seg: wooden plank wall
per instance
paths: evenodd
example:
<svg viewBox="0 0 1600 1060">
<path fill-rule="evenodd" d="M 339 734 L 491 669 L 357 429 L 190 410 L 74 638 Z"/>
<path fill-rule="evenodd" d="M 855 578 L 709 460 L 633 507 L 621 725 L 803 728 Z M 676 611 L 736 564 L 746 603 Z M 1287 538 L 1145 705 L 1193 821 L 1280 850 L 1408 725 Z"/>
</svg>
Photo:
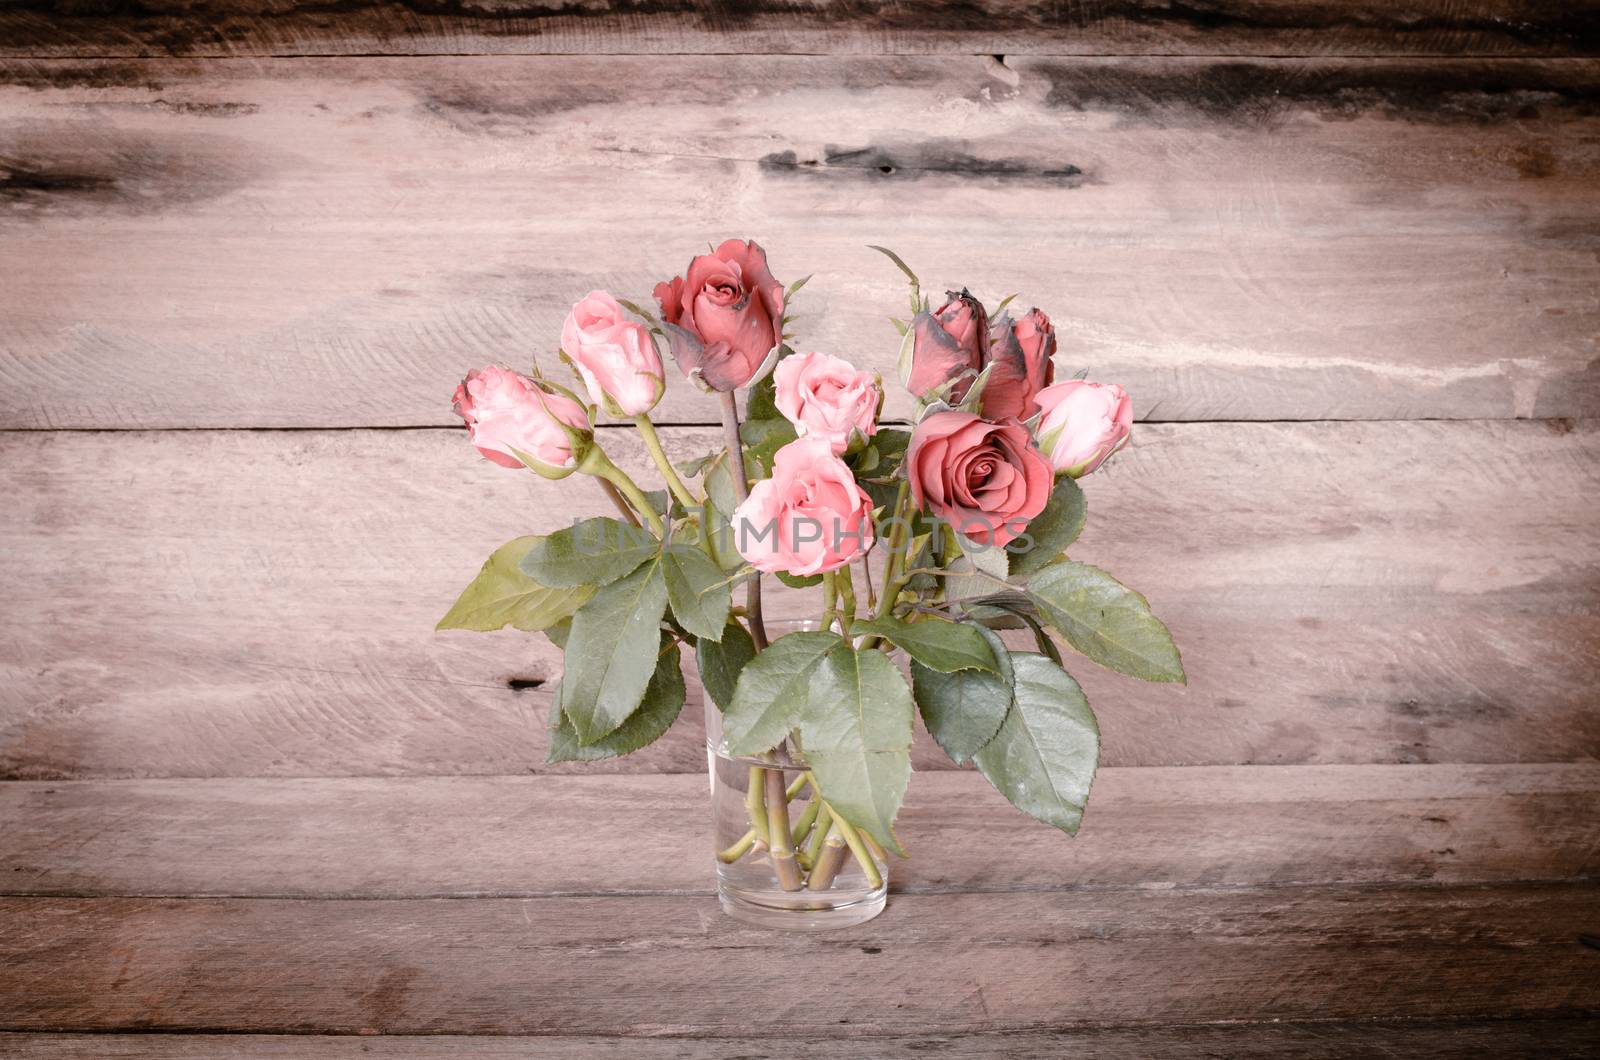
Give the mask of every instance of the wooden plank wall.
<svg viewBox="0 0 1600 1060">
<path fill-rule="evenodd" d="M 563 977 L 557 957 L 579 945 L 670 954 L 707 909 L 704 880 L 655 873 L 695 839 L 696 771 L 705 767 L 693 710 L 659 747 L 598 769 L 544 766 L 544 714 L 559 661 L 540 637 L 432 632 L 433 621 L 494 545 L 601 509 L 599 497 L 485 465 L 452 423 L 448 395 L 466 367 L 550 357 L 566 306 L 596 285 L 639 300 L 710 238 L 758 238 L 784 281 L 815 273 L 798 303 L 803 344 L 889 370 L 901 279 L 866 243 L 893 245 L 930 280 L 1046 306 L 1059 323 L 1063 363 L 1129 386 L 1140 418 L 1133 447 L 1087 483 L 1092 515 L 1079 552 L 1145 591 L 1183 645 L 1190 686 L 1148 688 L 1080 668 L 1105 733 L 1101 814 L 1064 868 L 1018 825 L 972 845 L 981 790 L 965 772 L 914 779 L 906 828 L 932 852 L 903 876 L 902 960 L 950 960 L 933 927 L 958 915 L 996 926 L 965 958 L 988 970 L 1036 961 L 1089 982 L 1064 1024 L 1058 995 L 933 989 L 896 1014 L 908 982 L 867 972 L 887 933 L 846 968 L 795 946 L 794 971 L 857 985 L 884 1056 L 953 1046 L 975 1055 L 1056 1055 L 1092 1039 L 1104 1055 L 1141 1056 L 1196 1042 L 1230 1055 L 1296 1055 L 1372 1045 L 1370 1018 L 1448 1020 L 1384 1048 L 1582 1051 L 1594 1044 L 1582 951 L 1538 949 L 1594 909 L 1594 835 L 1600 701 L 1600 5 L 1549 0 L 1026 3 L 363 3 L 0 0 L 0 780 L 3 819 L 34 822 L 0 842 L 0 996 L 18 999 L 0 1029 L 564 1034 L 549 1047 L 583 1056 L 597 1033 L 736 1034 L 706 1000 L 767 954 L 759 939 L 729 940 L 726 973 L 695 981 L 659 954 Z M 529 868 L 478 834 L 528 836 L 524 804 L 593 836 L 615 827 L 600 791 L 660 827 L 620 873 L 597 847 Z M 268 937 L 299 1001 L 244 1014 L 214 984 L 267 958 Z M 677 384 L 658 416 L 675 454 L 713 446 L 711 404 Z M 1259 972 L 1240 973 L 1234 924 L 1245 914 L 1296 926 L 1260 945 Z M 509 930 L 530 919 L 610 924 L 605 940 L 558 932 L 520 949 Z M 484 952 L 554 1010 L 481 993 Z M 83 1040 L 0 1036 L 27 1056 L 83 1055 Z M 399 935 L 431 954 L 402 968 L 372 940 Z M 853 1018 L 824 1004 L 790 1026 L 798 1035 Z M 569 1005 L 600 978 L 621 1015 Z M 442 1055 L 457 1045 L 395 1038 L 388 1055 Z M 937 1035 L 961 1027 L 1009 1037 L 952 1046 Z M 607 430 L 605 444 L 642 470 L 632 438 Z M 1195 983 L 1221 978 L 1238 987 L 1226 1005 Z M 1248 1022 L 1177 1034 L 1155 1022 Z M 489 892 L 475 914 L 434 899 Z M 1215 888 L 1167 900 L 1162 879 Z M 997 872 L 1023 897 L 983 894 Z M 162 1055 L 210 1055 L 202 1037 Z M 130 994 L 117 968 L 143 954 Z M 916 768 L 945 768 L 923 740 Z"/>
</svg>

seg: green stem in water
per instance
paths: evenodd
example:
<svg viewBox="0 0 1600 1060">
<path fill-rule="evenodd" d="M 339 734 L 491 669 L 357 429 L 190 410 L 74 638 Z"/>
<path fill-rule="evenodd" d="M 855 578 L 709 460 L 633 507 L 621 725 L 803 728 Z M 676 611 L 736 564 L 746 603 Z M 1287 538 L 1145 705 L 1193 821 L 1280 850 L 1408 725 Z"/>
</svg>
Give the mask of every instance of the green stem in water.
<svg viewBox="0 0 1600 1060">
<path fill-rule="evenodd" d="M 870 887 L 874 889 L 882 885 L 882 877 L 871 852 L 867 847 L 860 834 L 847 820 L 835 814 L 834 826 L 846 842 L 866 876 Z"/>
<path fill-rule="evenodd" d="M 755 828 L 750 829 L 734 843 L 717 854 L 718 859 L 725 863 L 731 864 L 750 851 L 758 839 L 765 843 L 765 812 L 763 808 L 760 820 L 764 831 L 758 836 Z M 787 799 L 791 801 L 795 798 L 809 781 L 809 774 L 804 774 L 790 784 L 786 792 Z M 747 809 L 750 802 L 747 796 Z"/>
<path fill-rule="evenodd" d="M 814 861 L 814 866 L 807 885 L 809 890 L 818 891 L 830 889 L 845 858 L 846 844 L 837 831 L 838 821 L 824 843 L 818 856 Z"/>
<path fill-rule="evenodd" d="M 782 769 L 774 765 L 765 770 L 766 802 L 768 817 L 768 847 L 772 864 L 780 886 L 784 891 L 797 891 L 804 885 L 794 853 Z"/>
<path fill-rule="evenodd" d="M 695 509 L 699 503 L 681 479 L 667 456 L 658 433 L 648 414 L 640 414 L 633 419 L 652 458 L 660 470 L 670 491 L 687 512 Z"/>
<path fill-rule="evenodd" d="M 799 849 L 809 834 L 820 812 L 822 801 L 817 792 L 813 788 L 813 794 L 801 816 L 795 823 L 793 830 L 793 843 L 799 854 Z M 799 783 L 805 783 L 805 775 L 801 776 Z"/>
<path fill-rule="evenodd" d="M 765 770 L 758 766 L 751 766 L 749 770 L 746 803 L 747 814 L 751 822 L 754 839 L 766 843 L 768 839 L 768 819 L 765 804 L 764 788 L 765 784 Z"/>
<path fill-rule="evenodd" d="M 822 804 L 804 853 L 815 863 L 826 836 L 829 831 L 833 821 L 833 812 L 821 799 L 819 792 L 815 801 Z M 818 789 L 813 788 L 814 793 Z"/>
</svg>

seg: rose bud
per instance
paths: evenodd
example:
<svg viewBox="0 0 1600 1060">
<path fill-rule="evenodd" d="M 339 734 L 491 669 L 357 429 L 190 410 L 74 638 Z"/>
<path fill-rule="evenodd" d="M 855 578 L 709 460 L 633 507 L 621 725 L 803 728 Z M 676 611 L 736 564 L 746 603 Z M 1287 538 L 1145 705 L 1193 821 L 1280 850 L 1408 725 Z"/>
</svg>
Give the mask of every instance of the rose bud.
<svg viewBox="0 0 1600 1060">
<path fill-rule="evenodd" d="M 656 285 L 654 291 L 671 345 L 672 355 L 683 372 L 709 390 L 727 392 L 756 382 L 781 338 L 781 324 L 785 306 L 785 291 L 769 271 L 764 250 L 753 241 L 727 240 L 710 254 L 694 257 L 684 275 Z"/>
<path fill-rule="evenodd" d="M 964 289 L 960 292 L 947 292 L 947 302 L 932 313 L 925 310 L 913 317 L 909 337 L 909 359 L 903 355 L 900 367 L 901 381 L 914 396 L 925 401 L 940 396 L 941 388 L 969 373 L 976 373 L 984 362 L 988 343 L 986 314 L 982 304 Z M 958 384 L 947 397 L 954 402 L 964 396 L 969 380 Z"/>
<path fill-rule="evenodd" d="M 1026 420 L 1038 411 L 1036 395 L 1051 383 L 1056 342 L 1054 330 L 1049 318 L 1035 307 L 1025 316 L 1014 323 L 1008 315 L 1002 315 L 994 325 L 989 356 L 989 372 L 980 399 L 983 416 L 995 420 L 1011 419 Z"/>
<path fill-rule="evenodd" d="M 576 470 L 592 437 L 587 411 L 576 399 L 544 383 L 493 365 L 469 372 L 454 394 L 454 408 L 468 426 L 472 443 L 487 459 L 507 468 L 529 467 L 548 478 L 562 478 Z"/>
<path fill-rule="evenodd" d="M 805 576 L 834 571 L 866 552 L 874 541 L 871 514 L 874 505 L 826 439 L 808 436 L 789 443 L 776 452 L 771 477 L 753 485 L 748 498 L 735 509 L 732 522 L 735 546 L 742 557 L 759 571 Z"/>
<path fill-rule="evenodd" d="M 593 403 L 613 415 L 635 416 L 648 412 L 659 400 L 666 387 L 661 357 L 647 328 L 625 317 L 623 309 L 607 291 L 592 291 L 573 306 L 562 328 L 562 350 L 578 371 Z"/>
<path fill-rule="evenodd" d="M 1028 522 L 1045 508 L 1055 480 L 1049 461 L 1034 447 L 1026 428 L 1014 421 L 994 423 L 967 412 L 945 411 L 926 416 L 914 429 L 904 463 L 916 506 L 946 520 L 956 531 L 972 541 L 985 546 L 1002 546 L 1023 532 Z"/>
<path fill-rule="evenodd" d="M 856 433 L 865 438 L 877 431 L 876 419 L 883 399 L 881 381 L 876 373 L 858 370 L 847 361 L 822 353 L 811 352 L 789 356 L 778 362 L 773 375 L 776 408 L 795 426 L 798 436 L 823 438 L 828 441 L 836 455 L 845 453 Z"/>
<path fill-rule="evenodd" d="M 1120 386 L 1073 379 L 1055 384 L 1040 391 L 1036 399 L 1043 412 L 1037 428 L 1040 444 L 1058 473 L 1078 478 L 1093 472 L 1113 453 L 1127 443 L 1131 432 L 1132 416 L 1131 400 Z"/>
</svg>

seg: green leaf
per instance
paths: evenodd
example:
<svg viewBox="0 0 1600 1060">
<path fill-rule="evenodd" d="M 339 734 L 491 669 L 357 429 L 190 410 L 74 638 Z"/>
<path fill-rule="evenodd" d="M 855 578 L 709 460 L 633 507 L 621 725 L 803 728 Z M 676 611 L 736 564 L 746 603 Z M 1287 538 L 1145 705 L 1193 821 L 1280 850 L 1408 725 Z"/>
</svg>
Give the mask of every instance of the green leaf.
<svg viewBox="0 0 1600 1060">
<path fill-rule="evenodd" d="M 662 634 L 659 654 L 640 706 L 622 725 L 599 740 L 587 745 L 580 744 L 570 721 L 565 717 L 559 686 L 551 714 L 551 737 L 547 762 L 576 761 L 591 761 L 624 755 L 652 743 L 667 731 L 679 715 L 685 701 L 685 688 L 677 643 L 670 635 Z"/>
<path fill-rule="evenodd" d="M 777 745 L 798 725 L 807 708 L 812 672 L 825 655 L 844 642 L 837 634 L 820 631 L 793 632 L 774 641 L 745 666 L 738 678 L 732 701 L 725 713 L 724 734 L 730 753 L 734 755 L 758 754 Z"/>
<path fill-rule="evenodd" d="M 526 631 L 544 630 L 572 614 L 593 595 L 594 587 L 549 588 L 527 577 L 520 569 L 520 560 L 540 538 L 529 536 L 514 539 L 496 550 L 483 565 L 477 577 L 465 588 L 449 611 L 436 625 L 436 629 L 498 630 L 507 625 Z"/>
<path fill-rule="evenodd" d="M 521 560 L 521 571 L 541 584 L 554 587 L 604 586 L 631 573 L 658 552 L 659 544 L 647 531 L 608 517 L 587 519 L 538 541 Z"/>
<path fill-rule="evenodd" d="M 776 575 L 783 584 L 791 588 L 800 589 L 810 588 L 822 583 L 823 576 L 819 574 L 804 576 L 795 575 L 779 570 Z"/>
<path fill-rule="evenodd" d="M 1040 569 L 1058 557 L 1075 542 L 1082 530 L 1086 515 L 1086 501 L 1082 490 L 1072 478 L 1063 475 L 1057 480 L 1050 499 L 1043 511 L 1028 524 L 1025 536 L 1031 539 L 1031 546 L 1026 551 L 1013 551 L 1010 556 L 1010 571 L 1012 575 L 1028 574 Z"/>
<path fill-rule="evenodd" d="M 602 588 L 574 617 L 565 652 L 566 669 L 562 682 L 563 713 L 571 722 L 579 743 L 590 744 L 618 728 L 638 707 L 655 665 L 659 638 L 659 626 L 666 610 L 667 592 L 660 560 L 648 563 L 624 579 Z"/>
<path fill-rule="evenodd" d="M 962 553 L 967 558 L 973 569 L 1003 584 L 1009 575 L 1009 554 L 1003 546 L 986 545 L 976 542 L 957 532 L 955 536 Z"/>
<path fill-rule="evenodd" d="M 1066 561 L 1045 567 L 1030 580 L 1029 595 L 1039 606 L 1045 618 L 1080 653 L 1109 668 L 1146 681 L 1187 683 L 1179 655 L 1167 628 L 1152 614 L 1144 597 L 1121 584 L 1104 571 L 1082 562 Z"/>
<path fill-rule="evenodd" d="M 717 460 L 721 456 L 721 451 L 714 451 L 695 458 L 678 462 L 674 466 L 684 478 L 694 478 Z"/>
<path fill-rule="evenodd" d="M 912 284 L 920 284 L 919 279 L 907 264 L 893 251 L 885 247 L 874 245 L 867 245 L 868 249 L 872 249 L 888 257 L 908 278 Z"/>
<path fill-rule="evenodd" d="M 700 637 L 696 646 L 698 667 L 705 690 L 720 710 L 727 710 L 733 699 L 738 678 L 743 669 L 757 654 L 753 640 L 743 625 L 731 617 L 727 622 L 719 641 Z"/>
<path fill-rule="evenodd" d="M 1098 728 L 1085 696 L 1074 679 L 1045 657 L 1027 652 L 1011 656 L 1015 674 L 1014 703 L 995 737 L 973 757 L 981 773 L 1021 812 L 1076 835 L 1095 770 L 1099 747 Z"/>
<path fill-rule="evenodd" d="M 931 617 L 923 621 L 908 623 L 892 617 L 852 623 L 851 634 L 877 635 L 884 638 L 903 650 L 915 661 L 928 668 L 946 673 L 967 669 L 981 669 L 996 673 L 1000 672 L 993 650 L 978 627 Z"/>
<path fill-rule="evenodd" d="M 544 630 L 543 633 L 550 642 L 560 649 L 564 651 L 571 630 L 572 620 L 570 616 Z"/>
<path fill-rule="evenodd" d="M 680 546 L 667 548 L 662 557 L 662 567 L 672 614 L 683 627 L 700 639 L 714 639 L 721 636 L 728 616 L 731 601 L 730 588 L 721 569 L 701 550 Z"/>
<path fill-rule="evenodd" d="M 719 453 L 717 458 L 706 472 L 705 483 L 708 501 L 712 502 L 724 517 L 731 516 L 738 503 L 733 481 L 733 476 L 726 453 Z"/>
<path fill-rule="evenodd" d="M 777 450 L 798 438 L 794 425 L 787 420 L 780 417 L 747 421 L 741 425 L 741 436 L 745 442 L 747 460 L 760 470 L 763 477 L 770 472 Z"/>
<path fill-rule="evenodd" d="M 904 851 L 891 830 L 911 775 L 909 751 L 914 710 L 911 693 L 901 673 L 883 653 L 873 650 L 859 653 L 846 644 L 828 654 L 815 671 L 807 710 L 801 726 L 806 759 L 828 805 L 852 824 L 870 833 L 882 846 L 904 856 Z"/>
<path fill-rule="evenodd" d="M 744 405 L 744 423 L 757 420 L 781 420 L 785 417 L 778 410 L 778 385 L 773 380 L 773 371 L 770 370 L 751 387 L 749 397 Z M 772 367 L 776 368 L 781 360 L 796 352 L 786 343 L 778 347 L 778 360 L 774 360 Z"/>
<path fill-rule="evenodd" d="M 964 764 L 996 735 L 1012 704 L 1014 676 L 1009 653 L 997 634 L 978 627 L 991 646 L 1000 665 L 1000 674 L 979 670 L 961 670 L 945 673 L 925 667 L 913 659 L 911 666 L 914 697 L 929 732 L 956 764 Z"/>
</svg>

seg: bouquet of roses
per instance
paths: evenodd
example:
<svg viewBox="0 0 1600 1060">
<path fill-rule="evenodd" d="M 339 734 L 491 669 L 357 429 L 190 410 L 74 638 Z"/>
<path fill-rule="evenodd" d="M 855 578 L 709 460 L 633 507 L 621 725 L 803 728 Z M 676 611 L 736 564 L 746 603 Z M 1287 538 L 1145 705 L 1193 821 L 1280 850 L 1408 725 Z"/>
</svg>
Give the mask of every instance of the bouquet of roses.
<svg viewBox="0 0 1600 1060">
<path fill-rule="evenodd" d="M 1100 746 L 1096 722 L 1052 635 L 1096 663 L 1148 681 L 1184 681 L 1176 646 L 1141 596 L 1096 567 L 1067 557 L 1087 514 L 1079 483 L 1129 440 L 1132 404 L 1121 388 L 1077 378 L 1053 382 L 1054 327 L 1038 308 L 1018 317 L 960 290 L 935 306 L 901 258 L 879 247 L 910 279 L 910 319 L 893 321 L 901 336 L 898 372 L 917 408 L 909 424 L 879 422 L 884 393 L 880 377 L 826 353 L 792 351 L 788 308 L 805 281 L 779 284 L 758 244 L 730 239 L 654 290 L 659 315 L 596 290 L 575 304 L 563 328 L 560 354 L 582 389 L 492 366 L 467 374 L 454 403 L 485 458 L 552 479 L 589 476 L 614 502 L 618 516 L 587 519 L 550 535 L 517 538 L 496 551 L 439 625 L 443 628 L 540 630 L 565 651 L 565 670 L 550 713 L 550 760 L 593 760 L 632 752 L 663 735 L 686 700 L 680 659 L 692 652 L 709 700 L 717 753 L 744 764 L 737 834 L 718 844 L 721 863 L 750 866 L 783 892 L 830 890 L 846 868 L 881 889 L 884 851 L 904 853 L 892 827 L 909 780 L 914 712 L 956 764 L 972 763 L 1018 810 L 1072 834 L 1078 829 Z M 661 343 L 687 377 L 719 400 L 724 448 L 674 466 L 648 415 L 666 389 Z M 635 423 L 666 489 L 649 492 L 608 458 L 593 425 L 601 413 Z M 764 576 L 816 593 L 811 627 L 777 634 L 763 619 Z M 1014 649 L 995 631 L 1012 630 L 1035 650 Z"/>
</svg>

